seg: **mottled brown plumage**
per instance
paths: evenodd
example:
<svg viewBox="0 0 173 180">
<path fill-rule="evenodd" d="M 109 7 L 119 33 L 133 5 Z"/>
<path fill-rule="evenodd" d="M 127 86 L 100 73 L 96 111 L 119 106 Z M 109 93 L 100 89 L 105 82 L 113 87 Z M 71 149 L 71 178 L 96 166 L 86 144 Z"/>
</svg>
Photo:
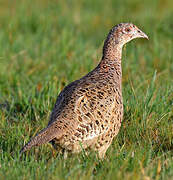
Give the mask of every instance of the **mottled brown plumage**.
<svg viewBox="0 0 173 180">
<path fill-rule="evenodd" d="M 104 44 L 103 51 L 103 55 L 101 60 L 97 67 L 82 78 L 71 83 L 67 86 L 64 89 L 59 95 L 54 108 L 52 112 L 50 120 L 47 127 L 44 129 L 33 138 L 22 148 L 21 152 L 28 150 L 32 147 L 40 145 L 49 142 L 51 142 L 56 149 L 62 149 L 68 152 L 77 153 L 84 149 L 91 149 L 97 151 L 101 158 L 104 156 L 114 137 L 117 135 L 120 128 L 123 116 L 122 88 L 121 87 L 122 74 L 121 61 L 122 48 L 124 44 L 135 38 L 148 38 L 146 34 L 145 34 L 134 25 L 130 23 L 121 23 L 111 29 Z"/>
</svg>

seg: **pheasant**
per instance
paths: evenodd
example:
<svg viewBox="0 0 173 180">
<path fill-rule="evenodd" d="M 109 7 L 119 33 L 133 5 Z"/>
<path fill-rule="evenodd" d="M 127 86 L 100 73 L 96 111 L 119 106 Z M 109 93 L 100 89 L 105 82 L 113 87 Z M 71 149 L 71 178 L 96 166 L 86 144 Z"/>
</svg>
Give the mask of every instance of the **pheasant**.
<svg viewBox="0 0 173 180">
<path fill-rule="evenodd" d="M 64 152 L 79 153 L 82 149 L 86 150 L 90 149 L 96 151 L 100 158 L 104 158 L 105 154 L 113 139 L 118 133 L 120 128 L 123 116 L 123 108 L 122 87 L 121 83 L 122 79 L 122 70 L 121 63 L 122 49 L 123 45 L 135 38 L 148 38 L 148 36 L 131 23 L 120 23 L 111 29 L 104 43 L 102 58 L 96 68 L 80 79 L 73 82 L 66 86 L 61 92 L 57 98 L 56 103 L 50 117 L 50 120 L 47 127 L 40 132 L 34 137 L 21 149 L 21 153 L 30 149 L 34 146 L 38 146 L 50 142 L 56 150 L 61 150 Z"/>
</svg>

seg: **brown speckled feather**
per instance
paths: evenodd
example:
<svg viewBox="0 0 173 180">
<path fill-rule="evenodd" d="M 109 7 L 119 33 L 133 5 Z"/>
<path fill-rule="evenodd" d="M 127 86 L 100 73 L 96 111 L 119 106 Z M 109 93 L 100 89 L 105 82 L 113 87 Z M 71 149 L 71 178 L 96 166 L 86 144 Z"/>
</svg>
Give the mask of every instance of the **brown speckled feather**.
<svg viewBox="0 0 173 180">
<path fill-rule="evenodd" d="M 112 28 L 104 44 L 103 52 L 103 56 L 100 62 L 96 68 L 80 79 L 73 82 L 66 86 L 63 91 L 59 94 L 49 122 L 48 127 L 43 130 L 37 135 L 27 144 L 22 148 L 21 152 L 28 150 L 33 146 L 40 145 L 50 141 L 56 149 L 63 149 L 69 152 L 76 153 L 81 151 L 81 149 L 92 149 L 98 152 L 100 158 L 104 156 L 114 137 L 117 135 L 120 128 L 123 115 L 123 102 L 121 84 L 122 75 L 121 60 L 122 48 L 124 44 L 133 39 L 138 37 L 147 38 L 145 34 L 134 25 L 129 23 L 122 23 Z"/>
</svg>

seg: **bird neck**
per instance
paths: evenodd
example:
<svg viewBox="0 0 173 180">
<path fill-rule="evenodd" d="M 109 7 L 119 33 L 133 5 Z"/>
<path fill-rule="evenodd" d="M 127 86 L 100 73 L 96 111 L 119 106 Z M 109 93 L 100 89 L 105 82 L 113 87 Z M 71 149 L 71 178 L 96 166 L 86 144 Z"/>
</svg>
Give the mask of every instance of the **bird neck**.
<svg viewBox="0 0 173 180">
<path fill-rule="evenodd" d="M 105 42 L 103 49 L 103 53 L 102 62 L 108 64 L 110 63 L 111 65 L 114 61 L 116 63 L 120 63 L 121 65 L 122 51 L 122 47 L 119 43 L 115 44 L 117 43 L 107 43 Z"/>
<path fill-rule="evenodd" d="M 121 85 L 122 72 L 121 63 L 122 50 L 122 46 L 117 43 L 118 44 L 113 43 L 115 44 L 107 43 L 105 42 L 103 50 L 103 56 L 100 63 L 99 62 L 99 66 L 98 66 L 103 74 L 108 74 L 108 78 L 111 79 L 116 79 L 116 81 L 119 81 Z"/>
</svg>

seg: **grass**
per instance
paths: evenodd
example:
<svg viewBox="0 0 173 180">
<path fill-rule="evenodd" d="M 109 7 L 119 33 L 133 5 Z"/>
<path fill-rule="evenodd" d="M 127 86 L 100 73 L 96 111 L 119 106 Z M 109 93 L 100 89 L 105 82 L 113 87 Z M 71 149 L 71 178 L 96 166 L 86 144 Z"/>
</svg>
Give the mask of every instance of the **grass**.
<svg viewBox="0 0 173 180">
<path fill-rule="evenodd" d="M 141 2 L 140 0 L 94 1 L 90 0 L 58 1 L 39 0 L 9 1 L 0 1 L 0 125 L 0 179 L 83 179 L 114 179 L 139 180 L 162 179 L 167 180 L 173 178 L 173 63 L 173 25 L 172 21 L 173 11 L 173 2 L 169 0 L 148 0 Z M 124 118 L 120 132 L 109 149 L 105 161 L 100 161 L 93 152 L 88 156 L 82 153 L 64 160 L 62 156 L 52 152 L 51 146 L 47 144 L 33 150 L 20 158 L 19 153 L 20 148 L 28 141 L 30 137 L 46 126 L 58 93 L 69 83 L 85 74 L 96 66 L 101 57 L 103 42 L 110 28 L 117 23 L 130 21 L 140 27 L 149 37 L 151 41 L 141 40 L 135 40 L 125 46 L 123 50 L 123 80 Z"/>
</svg>

